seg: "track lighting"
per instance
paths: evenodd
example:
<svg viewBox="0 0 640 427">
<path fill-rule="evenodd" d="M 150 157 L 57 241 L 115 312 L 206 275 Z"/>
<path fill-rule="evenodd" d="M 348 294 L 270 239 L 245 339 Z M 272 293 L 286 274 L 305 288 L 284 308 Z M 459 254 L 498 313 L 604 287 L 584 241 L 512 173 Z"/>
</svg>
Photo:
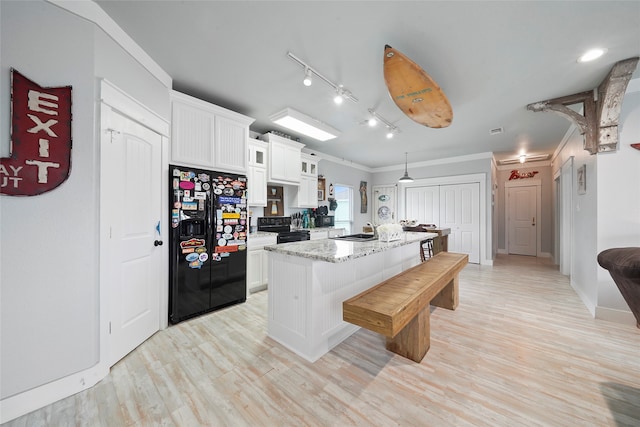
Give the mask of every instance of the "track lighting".
<svg viewBox="0 0 640 427">
<path fill-rule="evenodd" d="M 288 52 L 287 55 L 288 57 L 300 65 L 305 69 L 305 77 L 303 81 L 305 86 L 310 86 L 312 82 L 312 76 L 315 75 L 327 84 L 333 88 L 336 92 L 340 89 L 342 90 L 341 94 L 341 98 L 350 100 L 356 104 L 359 100 L 349 91 L 340 85 L 334 83 L 315 69 L 290 52 Z M 338 102 L 335 97 L 334 101 Z"/>
<path fill-rule="evenodd" d="M 406 151 L 405 154 L 405 170 L 404 174 L 399 180 L 399 182 L 404 183 L 408 183 L 413 182 L 413 178 L 412 178 L 408 175 L 407 164 L 407 157 L 408 153 Z"/>
<path fill-rule="evenodd" d="M 378 121 L 379 121 L 385 125 L 387 129 L 386 135 L 387 139 L 391 139 L 395 134 L 400 132 L 399 128 L 394 125 L 387 120 L 379 114 L 373 109 L 368 109 L 371 116 L 367 122 L 371 127 L 376 126 Z"/>
<path fill-rule="evenodd" d="M 308 87 L 309 86 L 311 86 L 312 82 L 312 74 L 311 70 L 307 67 L 305 69 L 305 76 L 303 80 L 303 84 Z"/>
</svg>

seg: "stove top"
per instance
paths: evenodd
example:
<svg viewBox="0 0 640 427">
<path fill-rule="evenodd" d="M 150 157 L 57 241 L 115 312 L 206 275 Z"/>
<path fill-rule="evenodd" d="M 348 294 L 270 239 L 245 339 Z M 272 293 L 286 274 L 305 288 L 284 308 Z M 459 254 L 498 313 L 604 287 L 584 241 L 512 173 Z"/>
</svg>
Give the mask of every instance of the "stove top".
<svg viewBox="0 0 640 427">
<path fill-rule="evenodd" d="M 257 227 L 258 231 L 269 232 L 273 232 L 277 233 L 286 232 L 290 231 L 291 217 L 258 217 L 257 220 Z"/>
</svg>

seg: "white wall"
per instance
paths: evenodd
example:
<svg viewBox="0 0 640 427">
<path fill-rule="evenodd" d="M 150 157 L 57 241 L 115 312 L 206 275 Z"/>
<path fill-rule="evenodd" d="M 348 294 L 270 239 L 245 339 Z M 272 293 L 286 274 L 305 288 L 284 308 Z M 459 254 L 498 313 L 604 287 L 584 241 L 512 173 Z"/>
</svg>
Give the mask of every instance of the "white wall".
<svg viewBox="0 0 640 427">
<path fill-rule="evenodd" d="M 566 144 L 552 161 L 554 174 L 568 158 L 574 155 L 573 190 L 573 211 L 572 216 L 573 226 L 571 247 L 572 255 L 571 284 L 581 298 L 586 307 L 595 317 L 624 323 L 635 324 L 632 314 L 607 271 L 597 265 L 597 254 L 606 248 L 626 246 L 640 246 L 640 168 L 640 152 L 629 147 L 629 144 L 640 141 L 640 95 L 636 92 L 625 96 L 620 119 L 620 139 L 619 148 L 617 152 L 591 155 L 583 149 L 583 137 L 574 130 L 569 137 Z M 576 171 L 581 165 L 586 165 L 586 195 L 577 195 Z"/>
<path fill-rule="evenodd" d="M 621 113 L 619 131 L 620 140 L 618 152 L 597 154 L 597 192 L 598 196 L 597 211 L 597 253 L 609 248 L 634 246 L 640 248 L 640 151 L 633 149 L 629 144 L 640 142 L 640 91 L 625 96 Z M 597 306 L 596 317 L 617 318 L 620 311 L 630 311 L 607 270 L 597 267 Z"/>
<path fill-rule="evenodd" d="M 0 304 L 0 423 L 42 405 L 74 393 L 88 386 L 89 379 L 83 375 L 105 361 L 100 359 L 99 208 L 99 139 L 98 94 L 99 78 L 105 78 L 129 93 L 168 121 L 170 117 L 169 90 L 161 81 L 154 77 L 93 23 L 45 1 L 13 2 L 1 1 L 0 6 L 0 82 L 2 98 L 0 105 L 0 154 L 5 158 L 9 153 L 9 70 L 11 66 L 43 86 L 72 85 L 72 166 L 69 179 L 53 191 L 34 197 L 0 197 L 0 290 L 2 297 Z M 90 2 L 73 4 L 96 11 L 97 6 Z"/>
<path fill-rule="evenodd" d="M 13 67 L 42 86 L 72 85 L 72 165 L 69 179 L 58 188 L 42 195 L 29 197 L 15 197 L 1 196 L 1 304 L 1 372 L 0 393 L 2 399 L 90 367 L 98 362 L 98 298 L 97 149 L 94 139 L 94 112 L 93 25 L 67 13 L 52 5 L 40 2 L 1 2 L 1 86 L 10 88 L 9 68 Z M 8 91 L 3 91 L 0 113 L 4 123 L 9 117 Z M 9 136 L 3 131 L 0 143 L 3 158 L 9 154 Z"/>
<path fill-rule="evenodd" d="M 372 189 L 373 185 L 371 172 L 360 168 L 356 168 L 337 160 L 330 160 L 324 159 L 319 162 L 318 168 L 319 174 L 324 175 L 326 182 L 326 192 L 328 193 L 330 183 L 353 187 L 353 206 L 354 210 L 353 215 L 354 220 L 353 225 L 352 232 L 357 233 L 362 231 L 362 227 L 372 218 Z M 368 198 L 367 207 L 367 213 L 360 213 L 360 196 L 359 189 L 361 181 L 367 181 L 367 194 Z M 320 205 L 329 206 L 329 201 L 320 202 Z M 330 210 L 329 215 L 335 214 Z"/>
</svg>

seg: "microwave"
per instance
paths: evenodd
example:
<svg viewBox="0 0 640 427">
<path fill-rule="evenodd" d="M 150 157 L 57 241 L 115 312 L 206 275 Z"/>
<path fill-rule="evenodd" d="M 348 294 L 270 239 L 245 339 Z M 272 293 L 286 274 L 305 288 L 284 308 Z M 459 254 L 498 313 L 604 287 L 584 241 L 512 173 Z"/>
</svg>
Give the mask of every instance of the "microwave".
<svg viewBox="0 0 640 427">
<path fill-rule="evenodd" d="M 315 218 L 315 226 L 318 227 L 330 227 L 334 226 L 334 216 L 322 215 L 317 215 Z"/>
</svg>

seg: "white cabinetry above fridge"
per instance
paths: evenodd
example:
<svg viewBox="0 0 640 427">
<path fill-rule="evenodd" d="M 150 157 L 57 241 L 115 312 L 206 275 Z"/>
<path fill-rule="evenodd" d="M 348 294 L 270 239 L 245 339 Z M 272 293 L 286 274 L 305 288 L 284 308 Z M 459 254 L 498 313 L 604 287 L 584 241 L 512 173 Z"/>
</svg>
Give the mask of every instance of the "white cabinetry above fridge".
<svg viewBox="0 0 640 427">
<path fill-rule="evenodd" d="M 296 185 L 300 185 L 301 172 L 300 168 L 301 156 L 301 150 L 305 145 L 270 133 L 266 133 L 262 138 L 269 143 L 268 178 L 268 182 L 273 183 Z"/>
<path fill-rule="evenodd" d="M 171 158 L 172 163 L 206 168 L 219 171 L 243 173 L 247 173 L 247 142 L 249 138 L 249 125 L 253 123 L 254 119 L 172 90 L 171 96 L 172 110 L 172 125 Z"/>
</svg>

